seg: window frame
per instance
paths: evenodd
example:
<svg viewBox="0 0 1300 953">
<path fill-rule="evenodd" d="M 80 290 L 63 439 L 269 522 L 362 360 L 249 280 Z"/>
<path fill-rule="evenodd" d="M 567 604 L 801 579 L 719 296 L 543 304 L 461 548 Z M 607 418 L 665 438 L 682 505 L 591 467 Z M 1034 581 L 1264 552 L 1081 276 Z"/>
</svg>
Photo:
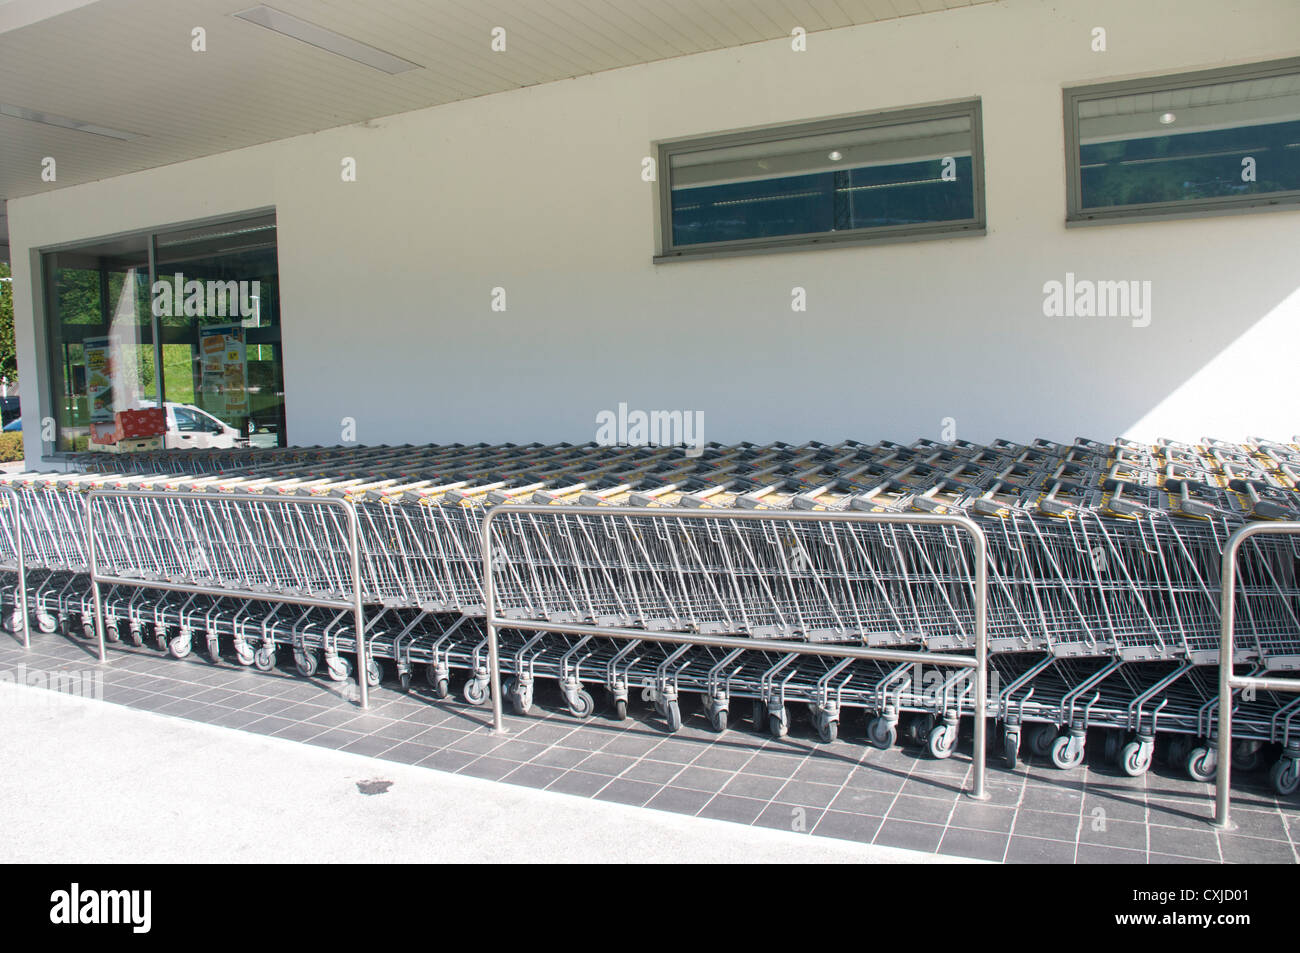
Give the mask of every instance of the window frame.
<svg viewBox="0 0 1300 953">
<path fill-rule="evenodd" d="M 975 97 L 918 106 L 885 109 L 811 121 L 779 124 L 736 131 L 658 141 L 652 144 L 656 162 L 657 227 L 655 263 L 856 245 L 894 243 L 987 234 L 981 97 Z M 927 120 L 970 117 L 972 141 L 973 217 L 969 219 L 824 232 L 700 243 L 678 247 L 672 243 L 672 203 L 671 158 L 675 155 L 712 149 L 852 131 Z"/>
<path fill-rule="evenodd" d="M 52 348 L 49 333 L 50 324 L 57 319 L 58 295 L 50 291 L 54 286 L 51 256 L 109 242 L 139 237 L 146 240 L 148 248 L 148 281 L 151 289 L 158 278 L 158 239 L 171 237 L 178 233 L 196 231 L 253 221 L 270 220 L 276 229 L 277 269 L 278 274 L 279 218 L 277 206 L 269 205 L 238 212 L 231 212 L 195 219 L 190 219 L 55 242 L 32 249 L 33 273 L 41 275 L 38 284 L 39 299 L 34 292 L 34 304 L 42 319 L 37 322 L 36 348 L 45 375 L 37 383 L 50 412 L 56 419 L 56 435 L 52 442 L 42 441 L 41 460 L 64 461 L 83 451 L 59 449 L 63 426 L 57 423 L 62 398 L 55 393 L 55 386 L 62 373 L 59 356 Z M 150 314 L 154 340 L 155 382 L 159 399 L 154 405 L 166 406 L 165 363 L 162 350 L 164 342 L 160 317 Z M 276 430 L 277 441 L 283 435 L 284 443 L 276 446 L 289 446 L 288 396 L 283 399 L 282 431 Z M 283 336 L 279 343 L 283 348 Z"/>
<path fill-rule="evenodd" d="M 1203 217 L 1241 212 L 1281 210 L 1300 202 L 1300 190 L 1147 203 L 1085 209 L 1082 204 L 1082 178 L 1080 165 L 1078 103 L 1120 95 L 1164 92 L 1216 83 L 1266 78 L 1300 72 L 1300 57 L 1211 69 L 1168 74 L 1137 79 L 1063 87 L 1063 110 L 1065 137 L 1066 207 L 1066 226 Z"/>
</svg>

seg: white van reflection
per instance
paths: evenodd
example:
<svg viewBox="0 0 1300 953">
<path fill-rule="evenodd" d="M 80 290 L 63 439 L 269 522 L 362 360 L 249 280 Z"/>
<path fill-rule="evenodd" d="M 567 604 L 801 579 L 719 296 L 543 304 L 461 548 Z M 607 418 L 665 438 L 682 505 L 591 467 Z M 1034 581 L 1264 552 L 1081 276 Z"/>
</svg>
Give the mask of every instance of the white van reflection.
<svg viewBox="0 0 1300 953">
<path fill-rule="evenodd" d="M 203 448 L 222 449 L 249 446 L 249 440 L 237 430 L 211 414 L 193 405 L 170 402 L 166 402 L 167 428 L 164 445 L 168 449 Z M 156 407 L 156 403 L 152 401 L 140 401 L 139 405 L 144 408 Z"/>
</svg>

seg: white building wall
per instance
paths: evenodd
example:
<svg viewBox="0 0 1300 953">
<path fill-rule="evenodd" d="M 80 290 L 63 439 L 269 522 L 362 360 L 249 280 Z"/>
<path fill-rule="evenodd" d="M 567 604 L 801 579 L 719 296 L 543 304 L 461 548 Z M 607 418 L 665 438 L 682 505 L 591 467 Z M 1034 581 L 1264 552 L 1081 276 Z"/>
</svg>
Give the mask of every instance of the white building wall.
<svg viewBox="0 0 1300 953">
<path fill-rule="evenodd" d="M 783 40 L 693 56 L 442 106 L 9 202 L 22 380 L 41 376 L 32 285 L 35 248 L 273 205 L 278 213 L 289 435 L 294 443 L 337 443 L 343 417 L 354 418 L 361 443 L 592 439 L 597 411 L 618 406 L 703 410 L 706 440 L 937 438 L 948 416 L 962 438 L 1288 436 L 1300 430 L 1296 358 L 1300 351 L 1300 211 L 1066 229 L 1061 88 L 1069 85 L 1300 55 L 1300 5 L 1291 0 L 1093 0 L 1074 3 L 1010 0 L 998 4 L 814 34 L 801 54 Z M 640 164 L 654 140 L 975 96 L 982 97 L 989 233 L 984 237 L 654 264 L 654 186 L 640 181 Z M 1042 285 L 1069 272 L 1082 278 L 1151 280 L 1153 321 L 1140 329 L 1121 319 L 1045 318 Z M 339 181 L 343 156 L 357 158 L 358 182 Z M 808 313 L 790 312 L 794 286 L 807 289 Z M 1090 30 L 1107 29 L 1108 52 L 1091 52 Z M 506 288 L 508 311 L 489 309 L 494 287 Z M 40 452 L 33 420 L 27 431 L 29 456 Z"/>
</svg>

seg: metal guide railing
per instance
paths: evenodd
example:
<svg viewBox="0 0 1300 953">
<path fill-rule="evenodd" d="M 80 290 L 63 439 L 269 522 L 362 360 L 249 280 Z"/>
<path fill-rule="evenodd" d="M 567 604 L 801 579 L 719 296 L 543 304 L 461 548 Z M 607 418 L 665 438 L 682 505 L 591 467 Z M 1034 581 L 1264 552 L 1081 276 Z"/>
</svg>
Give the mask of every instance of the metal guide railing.
<svg viewBox="0 0 1300 953">
<path fill-rule="evenodd" d="M 498 629 L 505 628 L 633 641 L 645 641 L 736 650 L 741 649 L 842 659 L 857 659 L 900 663 L 919 662 L 970 670 L 975 683 L 972 711 L 974 733 L 973 770 L 970 798 L 986 800 L 985 783 L 988 651 L 987 646 L 987 542 L 983 530 L 966 516 L 939 514 L 803 511 L 713 510 L 601 506 L 567 506 L 560 508 L 543 504 L 502 504 L 488 509 L 481 528 L 485 607 L 494 730 L 504 731 L 498 640 Z M 500 617 L 496 613 L 494 562 L 499 560 L 498 545 L 492 534 L 496 523 L 522 514 L 543 522 L 585 519 L 616 519 L 786 523 L 878 523 L 949 526 L 971 536 L 974 591 L 973 656 L 695 633 L 683 633 Z"/>
<path fill-rule="evenodd" d="M 157 490 L 93 489 L 86 494 L 86 518 L 89 571 L 94 601 L 95 626 L 99 660 L 107 662 L 101 585 L 127 586 L 237 599 L 276 602 L 347 611 L 354 614 L 356 641 L 356 672 L 360 708 L 368 707 L 368 658 L 361 587 L 359 526 L 354 503 L 340 498 L 305 496 L 264 496 L 246 493 L 209 492 L 184 492 Z M 138 576 L 112 575 L 99 572 L 100 541 L 97 537 L 96 501 L 115 498 L 149 500 L 179 507 L 192 503 L 259 505 L 270 510 L 280 507 L 306 507 L 333 508 L 342 512 L 346 525 L 346 551 L 350 569 L 350 599 L 323 592 L 269 590 L 245 579 L 226 579 L 227 585 L 208 585 L 188 580 L 149 579 Z"/>
<path fill-rule="evenodd" d="M 30 637 L 28 621 L 28 606 L 27 595 L 23 508 L 19 493 L 14 487 L 7 485 L 0 485 L 0 492 L 5 498 L 5 506 L 11 517 L 11 527 L 13 533 L 17 580 L 16 579 L 14 625 L 15 631 L 20 632 L 24 649 L 30 649 Z"/>
<path fill-rule="evenodd" d="M 1221 626 L 1219 656 L 1219 683 L 1214 826 L 1224 830 L 1236 829 L 1230 816 L 1231 756 L 1234 690 L 1265 691 L 1300 693 L 1300 679 L 1235 675 L 1234 670 L 1234 633 L 1237 572 L 1237 556 L 1244 542 L 1249 538 L 1262 535 L 1300 535 L 1300 521 L 1252 523 L 1241 527 L 1230 536 L 1224 548 L 1221 575 Z"/>
</svg>

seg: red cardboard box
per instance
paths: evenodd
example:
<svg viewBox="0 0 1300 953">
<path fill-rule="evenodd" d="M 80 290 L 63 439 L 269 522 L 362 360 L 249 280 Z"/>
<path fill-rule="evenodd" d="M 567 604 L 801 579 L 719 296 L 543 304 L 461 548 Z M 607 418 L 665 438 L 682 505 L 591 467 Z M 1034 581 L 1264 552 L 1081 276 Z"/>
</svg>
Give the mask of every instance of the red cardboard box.
<svg viewBox="0 0 1300 953">
<path fill-rule="evenodd" d="M 119 411 L 115 415 L 117 440 L 149 437 L 166 434 L 166 421 L 165 412 L 159 408 Z"/>
<path fill-rule="evenodd" d="M 110 446 L 116 443 L 118 438 L 116 424 L 100 423 L 91 423 L 90 428 L 89 440 L 92 445 L 105 446 Z"/>
</svg>

